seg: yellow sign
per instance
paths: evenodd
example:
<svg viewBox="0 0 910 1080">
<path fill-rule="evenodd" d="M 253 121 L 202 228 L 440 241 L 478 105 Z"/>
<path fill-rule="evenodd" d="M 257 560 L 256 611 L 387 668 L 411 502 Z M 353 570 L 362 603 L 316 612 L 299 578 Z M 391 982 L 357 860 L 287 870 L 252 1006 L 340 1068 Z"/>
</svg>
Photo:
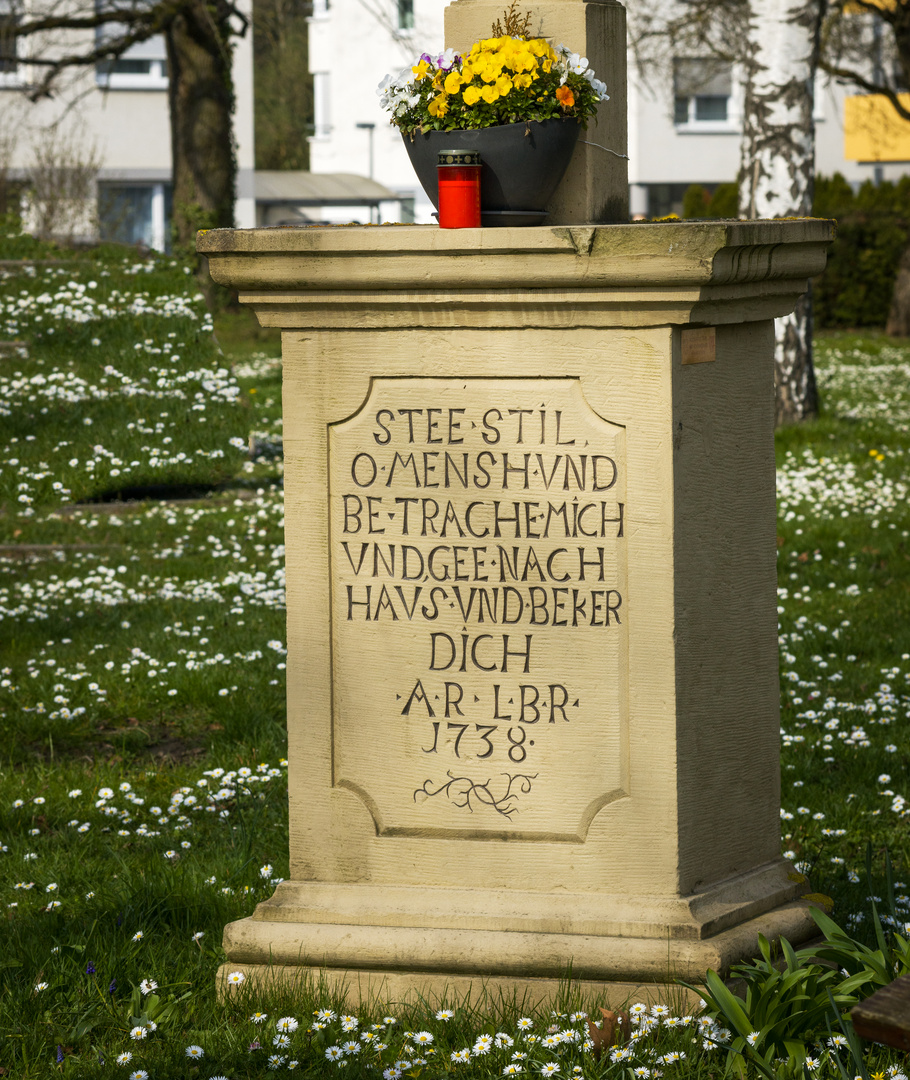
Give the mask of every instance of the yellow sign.
<svg viewBox="0 0 910 1080">
<path fill-rule="evenodd" d="M 848 160 L 863 162 L 910 162 L 910 123 L 899 116 L 888 98 L 883 95 L 861 95 L 846 98 L 844 118 L 844 157 Z M 910 93 L 898 95 L 902 105 L 910 110 Z"/>
<path fill-rule="evenodd" d="M 846 15 L 856 15 L 869 14 L 872 8 L 884 11 L 894 11 L 896 0 L 867 0 L 863 3 L 849 2 L 845 4 L 843 9 Z"/>
</svg>

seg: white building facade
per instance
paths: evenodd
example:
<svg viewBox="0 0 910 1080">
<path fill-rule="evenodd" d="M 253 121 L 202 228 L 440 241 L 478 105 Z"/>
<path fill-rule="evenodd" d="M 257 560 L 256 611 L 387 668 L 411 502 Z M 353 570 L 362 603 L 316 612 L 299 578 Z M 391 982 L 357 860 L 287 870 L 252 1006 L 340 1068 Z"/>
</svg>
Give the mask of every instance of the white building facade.
<svg viewBox="0 0 910 1080">
<path fill-rule="evenodd" d="M 700 184 L 710 190 L 720 183 L 736 181 L 740 163 L 742 83 L 735 65 L 719 69 L 707 58 L 677 58 L 674 68 L 664 79 L 643 80 L 636 72 L 630 56 L 629 97 L 630 211 L 633 216 L 657 217 L 681 212 L 683 195 L 689 184 Z M 908 162 L 855 161 L 845 158 L 845 100 L 856 92 L 818 73 L 815 91 L 816 173 L 827 176 L 839 172 L 855 187 L 866 181 L 896 180 L 908 171 Z"/>
<path fill-rule="evenodd" d="M 317 0 L 310 22 L 309 51 L 314 90 L 314 133 L 310 140 L 310 169 L 319 173 L 355 173 L 375 179 L 397 194 L 398 201 L 380 206 L 381 220 L 430 222 L 433 208 L 417 181 L 403 145 L 400 132 L 389 124 L 389 115 L 380 108 L 376 88 L 384 75 L 410 65 L 421 52 L 437 53 L 443 50 L 443 0 Z M 340 207 L 324 207 L 322 221 L 351 221 L 350 210 Z"/>
<path fill-rule="evenodd" d="M 164 40 L 159 36 L 133 47 L 115 62 L 74 69 L 55 96 L 32 104 L 26 97 L 28 88 L 42 75 L 41 67 L 29 63 L 30 42 L 2 32 L 5 3 L 9 19 L 10 0 L 0 0 L 0 38 L 6 45 L 0 52 L 0 145 L 4 152 L 7 182 L 23 181 L 43 169 L 47 175 L 50 161 L 63 173 L 92 172 L 95 199 L 89 198 L 81 214 L 66 222 L 62 233 L 75 240 L 111 239 L 163 251 L 168 247 L 172 172 L 167 67 Z M 246 36 L 234 39 L 233 72 L 237 104 L 234 121 L 238 174 L 235 219 L 239 228 L 255 226 L 254 178 L 252 34 L 248 29 Z M 26 218 L 34 225 L 38 209 L 33 205 Z M 87 50 L 93 45 L 88 33 L 82 46 Z M 78 35 L 71 40 L 78 48 Z"/>
</svg>

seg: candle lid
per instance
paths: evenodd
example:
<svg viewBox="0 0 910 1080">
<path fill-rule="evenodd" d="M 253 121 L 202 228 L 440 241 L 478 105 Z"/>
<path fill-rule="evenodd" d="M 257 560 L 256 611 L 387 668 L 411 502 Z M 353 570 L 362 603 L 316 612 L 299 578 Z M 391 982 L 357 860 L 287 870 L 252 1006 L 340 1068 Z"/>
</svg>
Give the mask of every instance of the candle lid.
<svg viewBox="0 0 910 1080">
<path fill-rule="evenodd" d="M 442 150 L 438 152 L 437 161 L 438 166 L 477 166 L 481 164 L 480 152 L 475 151 L 455 149 L 453 150 Z"/>
</svg>

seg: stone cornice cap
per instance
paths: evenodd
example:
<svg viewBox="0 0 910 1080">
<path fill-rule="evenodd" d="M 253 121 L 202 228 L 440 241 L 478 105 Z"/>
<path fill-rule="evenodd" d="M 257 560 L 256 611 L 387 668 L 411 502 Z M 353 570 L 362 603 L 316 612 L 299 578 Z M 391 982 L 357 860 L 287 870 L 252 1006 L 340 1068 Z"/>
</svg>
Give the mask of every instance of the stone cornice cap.
<svg viewBox="0 0 910 1080">
<path fill-rule="evenodd" d="M 712 221 L 583 226 L 446 230 L 431 226 L 339 226 L 209 231 L 198 235 L 197 250 L 208 258 L 213 280 L 240 291 L 242 301 L 253 304 L 265 325 L 324 328 L 352 326 L 352 308 L 358 312 L 358 328 L 414 324 L 455 326 L 616 325 L 741 322 L 787 314 L 812 278 L 824 270 L 827 247 L 835 236 L 835 223 L 822 218 L 764 221 Z"/>
</svg>

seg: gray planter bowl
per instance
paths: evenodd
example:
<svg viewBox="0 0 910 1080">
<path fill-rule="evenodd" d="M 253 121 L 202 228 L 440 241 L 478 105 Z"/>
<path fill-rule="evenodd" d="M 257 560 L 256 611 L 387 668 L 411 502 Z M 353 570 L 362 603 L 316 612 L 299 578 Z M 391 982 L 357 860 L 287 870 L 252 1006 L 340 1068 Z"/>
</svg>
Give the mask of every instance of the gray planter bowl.
<svg viewBox="0 0 910 1080">
<path fill-rule="evenodd" d="M 438 210 L 437 156 L 440 151 L 452 149 L 479 151 L 482 163 L 481 184 L 481 220 L 483 226 L 534 225 L 542 223 L 546 216 L 546 205 L 566 171 L 581 129 L 576 120 L 553 120 L 517 123 L 475 130 L 433 131 L 414 135 L 402 134 L 404 144 L 421 185 L 433 204 Z"/>
</svg>

